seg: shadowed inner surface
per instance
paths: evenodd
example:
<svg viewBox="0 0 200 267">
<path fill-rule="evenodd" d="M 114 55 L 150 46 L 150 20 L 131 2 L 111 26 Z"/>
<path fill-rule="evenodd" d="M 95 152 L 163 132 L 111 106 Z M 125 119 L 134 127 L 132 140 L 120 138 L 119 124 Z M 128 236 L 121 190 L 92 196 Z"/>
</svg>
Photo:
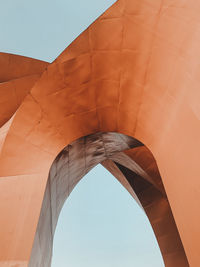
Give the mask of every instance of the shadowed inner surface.
<svg viewBox="0 0 200 267">
<path fill-rule="evenodd" d="M 114 175 L 144 209 L 149 219 L 157 238 L 163 257 L 166 266 L 173 266 L 174 262 L 183 266 L 188 266 L 187 260 L 185 254 L 173 217 L 161 180 L 155 161 L 151 153 L 142 143 L 135 139 L 119 133 L 107 132 L 109 133 L 98 133 L 83 137 L 75 141 L 63 149 L 55 159 L 50 170 L 49 177 L 47 184 L 39 221 L 32 251 L 29 267 L 39 266 L 43 267 L 47 267 L 51 265 L 53 237 L 60 212 L 65 201 L 73 189 L 83 176 L 95 166 L 100 163 Z"/>
</svg>

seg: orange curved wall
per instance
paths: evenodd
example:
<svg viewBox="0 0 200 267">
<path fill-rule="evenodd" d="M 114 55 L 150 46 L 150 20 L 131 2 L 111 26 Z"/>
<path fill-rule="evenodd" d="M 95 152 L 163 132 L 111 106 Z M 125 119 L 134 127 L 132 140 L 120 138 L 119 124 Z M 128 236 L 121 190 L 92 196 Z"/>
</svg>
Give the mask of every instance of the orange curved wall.
<svg viewBox="0 0 200 267">
<path fill-rule="evenodd" d="M 51 64 L 47 68 L 31 89 L 12 119 L 9 126 L 1 128 L 0 181 L 0 211 L 2 215 L 0 221 L 0 261 L 4 264 L 15 262 L 20 266 L 26 266 L 30 255 L 49 169 L 55 157 L 61 149 L 74 140 L 82 136 L 100 131 L 124 133 L 141 141 L 151 150 L 157 162 L 165 188 L 190 266 L 197 267 L 200 263 L 199 246 L 200 232 L 199 228 L 200 222 L 199 210 L 200 198 L 200 167 L 198 157 L 200 146 L 199 70 L 199 21 L 200 3 L 196 0 L 168 0 L 164 1 L 160 0 L 119 0 L 81 35 Z"/>
</svg>

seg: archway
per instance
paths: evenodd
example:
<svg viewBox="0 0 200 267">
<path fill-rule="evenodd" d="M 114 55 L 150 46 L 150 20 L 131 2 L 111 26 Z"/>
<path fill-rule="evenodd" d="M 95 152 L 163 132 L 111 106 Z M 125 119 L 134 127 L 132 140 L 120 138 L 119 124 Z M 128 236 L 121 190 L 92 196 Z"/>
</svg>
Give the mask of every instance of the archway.
<svg viewBox="0 0 200 267">
<path fill-rule="evenodd" d="M 8 63 L 9 68 L 5 68 L 5 73 L 10 82 L 2 84 L 2 88 L 7 92 L 7 85 L 10 92 L 5 98 L 5 103 L 1 105 L 5 111 L 8 102 L 12 112 L 3 118 L 2 123 L 6 122 L 0 129 L 1 142 L 0 146 L 1 154 L 0 162 L 1 190 L 1 239 L 0 246 L 1 256 L 0 260 L 3 265 L 8 266 L 16 264 L 23 267 L 28 265 L 31 250 L 49 170 L 53 159 L 63 147 L 80 137 L 99 132 L 120 132 L 139 139 L 151 150 L 158 164 L 166 191 L 190 265 L 195 267 L 199 265 L 199 219 L 198 215 L 200 196 L 199 164 L 200 134 L 199 120 L 200 116 L 198 103 L 199 95 L 198 66 L 195 55 L 199 55 L 198 36 L 198 11 L 200 7 L 198 1 L 172 1 L 146 1 L 119 0 L 81 35 L 50 65 L 11 55 L 1 57 Z M 10 94 L 19 90 L 21 96 L 21 81 L 24 86 L 26 98 L 16 106 L 16 93 L 10 102 Z M 16 70 L 27 70 L 27 72 L 19 71 L 17 77 L 27 74 L 26 79 L 18 80 L 18 85 L 12 82 Z M 116 170 L 132 175 L 119 161 Z M 168 250 L 168 244 L 164 250 L 171 263 L 174 256 Z M 162 193 L 163 210 L 171 212 L 163 203 L 169 203 Z M 182 253 L 179 248 L 173 264 L 177 266 L 176 260 L 181 258 Z M 168 222 L 163 228 L 161 222 L 160 231 L 168 229 Z M 12 59 L 16 63 L 18 57 L 20 64 L 12 64 Z M 34 65 L 38 76 L 32 72 Z M 131 157 L 138 153 L 129 151 Z M 168 236 L 159 241 L 165 243 Z M 33 73 L 36 79 L 30 78 Z M 8 121 L 14 111 L 14 116 Z"/>
<path fill-rule="evenodd" d="M 188 264 L 182 244 L 162 182 L 156 163 L 150 151 L 139 141 L 131 137 L 122 134 L 110 132 L 101 132 L 80 138 L 73 142 L 62 150 L 55 159 L 51 167 L 43 201 L 40 217 L 36 233 L 29 266 L 38 266 L 49 267 L 51 263 L 53 237 L 60 211 L 65 201 L 73 189 L 83 176 L 96 165 L 100 163 L 116 177 L 120 182 L 139 203 L 146 213 L 154 231 L 166 266 L 188 266 Z"/>
</svg>

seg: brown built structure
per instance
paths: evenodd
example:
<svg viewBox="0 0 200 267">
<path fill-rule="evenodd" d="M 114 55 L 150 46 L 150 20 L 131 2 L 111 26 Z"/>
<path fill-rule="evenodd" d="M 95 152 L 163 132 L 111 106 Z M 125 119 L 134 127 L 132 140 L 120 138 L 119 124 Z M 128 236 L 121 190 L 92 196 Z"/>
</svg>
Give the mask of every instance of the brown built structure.
<svg viewBox="0 0 200 267">
<path fill-rule="evenodd" d="M 200 0 L 119 0 L 100 17 L 85 31 L 51 64 L 33 59 L 4 53 L 0 53 L 0 215 L 0 267 L 49 267 L 51 263 L 53 236 L 60 211 L 65 200 L 79 181 L 91 168 L 100 163 L 116 177 L 144 210 L 149 219 L 161 250 L 166 267 L 200 267 L 200 261 L 200 83 Z"/>
</svg>

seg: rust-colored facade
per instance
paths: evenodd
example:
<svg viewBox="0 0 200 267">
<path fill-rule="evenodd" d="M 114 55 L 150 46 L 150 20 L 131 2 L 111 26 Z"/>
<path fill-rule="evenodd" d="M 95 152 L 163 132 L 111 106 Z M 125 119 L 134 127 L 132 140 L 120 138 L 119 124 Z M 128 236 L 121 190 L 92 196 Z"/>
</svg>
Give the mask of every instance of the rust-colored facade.
<svg viewBox="0 0 200 267">
<path fill-rule="evenodd" d="M 19 56 L 1 53 L 0 58 L 0 212 L 0 266 L 39 267 L 50 267 L 53 235 L 62 204 L 77 183 L 91 168 L 100 163 L 112 173 L 138 202 L 145 211 L 156 235 L 166 267 L 200 267 L 200 217 L 199 213 L 200 201 L 200 166 L 199 161 L 200 139 L 200 92 L 199 67 L 200 45 L 199 20 L 200 2 L 196 0 L 153 0 L 119 0 L 73 42 L 52 64 Z"/>
</svg>

